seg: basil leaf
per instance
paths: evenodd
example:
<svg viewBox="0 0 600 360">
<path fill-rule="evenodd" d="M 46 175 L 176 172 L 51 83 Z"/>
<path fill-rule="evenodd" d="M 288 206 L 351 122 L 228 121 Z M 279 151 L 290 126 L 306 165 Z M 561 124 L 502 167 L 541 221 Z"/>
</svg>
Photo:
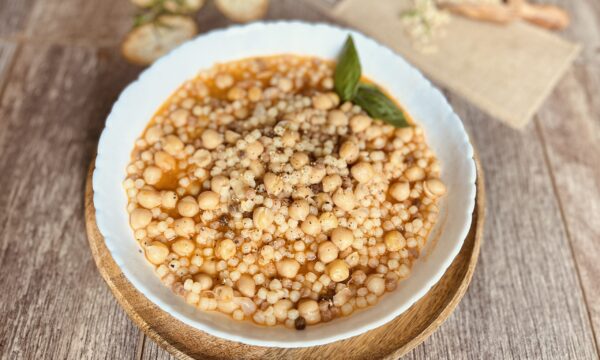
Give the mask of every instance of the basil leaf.
<svg viewBox="0 0 600 360">
<path fill-rule="evenodd" d="M 355 95 L 352 100 L 357 105 L 367 112 L 371 117 L 380 119 L 396 127 L 408 127 L 409 124 L 402 110 L 376 86 L 365 84 L 360 84 Z"/>
<path fill-rule="evenodd" d="M 361 67 L 358 55 L 352 37 L 349 35 L 340 54 L 338 62 L 335 69 L 334 80 L 335 91 L 343 101 L 351 100 L 356 92 L 357 86 L 361 76 Z"/>
</svg>

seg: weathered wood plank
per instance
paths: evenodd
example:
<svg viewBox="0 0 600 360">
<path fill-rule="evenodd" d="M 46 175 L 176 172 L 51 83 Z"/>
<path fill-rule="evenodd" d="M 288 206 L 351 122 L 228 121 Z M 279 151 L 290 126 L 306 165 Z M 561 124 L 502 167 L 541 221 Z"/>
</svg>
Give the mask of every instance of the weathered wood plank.
<svg viewBox="0 0 600 360">
<path fill-rule="evenodd" d="M 539 0 L 536 2 L 553 3 L 562 6 L 569 12 L 572 20 L 570 26 L 564 31 L 562 35 L 583 45 L 581 55 L 580 53 L 579 62 L 585 62 L 589 63 L 594 62 L 599 63 L 600 59 L 600 2 L 596 0 L 580 0 L 576 1 L 562 0 Z"/>
<path fill-rule="evenodd" d="M 542 135 L 556 191 L 558 195 L 577 267 L 580 280 L 588 307 L 589 316 L 595 331 L 596 349 L 600 346 L 600 265 L 597 260 L 600 256 L 598 241 L 600 237 L 600 219 L 595 215 L 600 213 L 600 159 L 597 154 L 600 154 L 600 99 L 596 96 L 600 91 L 600 14 L 600 2 L 593 0 L 572 1 L 554 0 L 567 8 L 573 17 L 573 22 L 564 35 L 584 44 L 582 54 L 572 70 L 568 73 L 548 100 L 538 117 L 538 126 Z"/>
<path fill-rule="evenodd" d="M 29 14 L 36 0 L 0 0 L 0 37 L 5 38 L 11 37 L 20 34 L 25 28 Z"/>
<path fill-rule="evenodd" d="M 600 100 L 597 96 L 600 91 L 600 68 L 595 64 L 578 64 L 567 75 L 539 115 L 539 126 L 544 138 L 548 158 L 552 171 L 556 189 L 562 206 L 563 214 L 575 259 L 577 263 L 580 279 L 588 305 L 590 317 L 595 330 L 596 344 L 600 344 L 600 262 L 600 248 L 597 243 L 600 238 L 600 159 Z"/>
<path fill-rule="evenodd" d="M 5 41 L 0 40 L 0 97 L 5 86 L 5 80 L 8 74 L 13 63 L 14 57 L 18 46 L 16 43 Z"/>
<path fill-rule="evenodd" d="M 479 264 L 467 294 L 452 317 L 423 344 L 412 352 L 408 358 L 419 359 L 503 359 L 508 358 L 521 359 L 589 359 L 597 357 L 583 296 L 579 286 L 574 263 L 547 167 L 544 158 L 542 143 L 534 125 L 529 125 L 522 133 L 512 130 L 491 119 L 455 96 L 449 95 L 452 104 L 468 127 L 479 153 L 486 177 L 488 208 L 485 236 Z"/>
<path fill-rule="evenodd" d="M 83 215 L 83 190 L 86 171 L 107 112 L 120 89 L 136 75 L 136 70 L 122 62 L 113 49 L 69 48 L 24 44 L 9 77 L 0 108 L 0 210 L 0 312 L 2 319 L 0 330 L 0 354 L 8 359 L 86 359 L 134 357 L 139 330 L 133 326 L 122 311 L 97 272 L 86 239 Z"/>
<path fill-rule="evenodd" d="M 100 45 L 107 46 L 119 44 L 133 23 L 132 17 L 136 10 L 129 0 L 104 0 L 100 1 L 78 0 L 44 0 L 37 2 L 33 8 L 28 25 L 26 34 L 27 38 L 33 41 L 40 40 L 47 40 L 60 43 L 76 43 L 80 45 Z"/>
</svg>

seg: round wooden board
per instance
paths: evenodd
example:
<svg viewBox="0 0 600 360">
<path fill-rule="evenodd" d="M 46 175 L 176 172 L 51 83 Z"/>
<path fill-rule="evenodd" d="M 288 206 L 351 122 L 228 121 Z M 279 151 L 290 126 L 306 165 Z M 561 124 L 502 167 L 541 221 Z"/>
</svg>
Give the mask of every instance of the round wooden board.
<svg viewBox="0 0 600 360">
<path fill-rule="evenodd" d="M 85 212 L 87 233 L 92 253 L 99 271 L 118 301 L 133 321 L 151 338 L 176 357 L 180 359 L 331 359 L 335 358 L 352 359 L 395 359 L 405 354 L 422 342 L 447 319 L 464 295 L 471 280 L 478 257 L 482 239 L 485 210 L 485 197 L 484 182 L 480 165 L 476 158 L 478 174 L 476 204 L 471 229 L 459 254 L 439 282 L 421 299 L 401 315 L 385 325 L 353 338 L 321 346 L 290 349 L 259 347 L 232 342 L 209 335 L 182 323 L 160 309 L 135 289 L 125 277 L 112 258 L 96 225 L 93 198 L 92 182 L 93 162 L 90 168 L 85 189 Z"/>
</svg>

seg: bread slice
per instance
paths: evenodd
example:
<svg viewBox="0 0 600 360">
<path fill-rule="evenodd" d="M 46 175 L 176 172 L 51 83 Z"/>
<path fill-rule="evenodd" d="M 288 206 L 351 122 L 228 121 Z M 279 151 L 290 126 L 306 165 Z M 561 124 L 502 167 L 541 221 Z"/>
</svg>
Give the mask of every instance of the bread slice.
<svg viewBox="0 0 600 360">
<path fill-rule="evenodd" d="M 186 41 L 194 37 L 198 31 L 197 26 L 193 19 L 187 16 L 177 15 L 162 15 L 153 22 L 145 24 L 135 28 L 128 34 L 123 43 L 121 49 L 124 56 L 130 62 L 141 65 L 148 65 L 174 48 Z"/>
<path fill-rule="evenodd" d="M 225 16 L 234 21 L 239 22 L 247 22 L 259 19 L 265 16 L 268 9 L 269 0 L 215 0 L 217 7 Z"/>
<path fill-rule="evenodd" d="M 194 13 L 201 9 L 206 1 L 204 0 L 167 0 L 164 4 L 164 8 L 169 11 L 173 13 L 189 14 Z"/>
<path fill-rule="evenodd" d="M 178 13 L 187 14 L 196 12 L 205 5 L 205 0 L 165 0 L 162 5 L 165 9 L 173 13 Z M 130 0 L 133 4 L 141 8 L 148 8 L 156 4 L 158 0 Z"/>
</svg>

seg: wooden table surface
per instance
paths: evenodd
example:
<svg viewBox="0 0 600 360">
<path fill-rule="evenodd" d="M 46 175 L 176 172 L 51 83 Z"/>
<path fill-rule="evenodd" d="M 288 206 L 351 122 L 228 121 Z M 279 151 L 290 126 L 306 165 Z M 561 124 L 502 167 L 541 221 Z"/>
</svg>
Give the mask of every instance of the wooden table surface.
<svg viewBox="0 0 600 360">
<path fill-rule="evenodd" d="M 85 175 L 106 117 L 119 92 L 142 70 L 126 63 L 119 55 L 119 41 L 129 28 L 134 8 L 125 0 L 0 0 L 0 317 L 0 354 L 3 359 L 170 359 L 170 355 L 144 336 L 125 315 L 97 272 L 86 240 L 83 211 L 83 195 Z M 405 357 L 412 359 L 508 359 L 597 359 L 600 340 L 600 6 L 599 0 L 554 0 L 569 9 L 575 21 L 563 36 L 584 44 L 582 55 L 561 81 L 532 123 L 520 132 L 500 124 L 451 93 L 445 92 L 465 123 L 481 156 L 487 183 L 488 213 L 483 247 L 470 289 L 454 314 L 436 333 Z M 330 21 L 321 11 L 296 0 L 273 0 L 268 18 L 299 18 L 312 21 Z M 198 16 L 201 31 L 230 24 L 210 4 Z"/>
</svg>

